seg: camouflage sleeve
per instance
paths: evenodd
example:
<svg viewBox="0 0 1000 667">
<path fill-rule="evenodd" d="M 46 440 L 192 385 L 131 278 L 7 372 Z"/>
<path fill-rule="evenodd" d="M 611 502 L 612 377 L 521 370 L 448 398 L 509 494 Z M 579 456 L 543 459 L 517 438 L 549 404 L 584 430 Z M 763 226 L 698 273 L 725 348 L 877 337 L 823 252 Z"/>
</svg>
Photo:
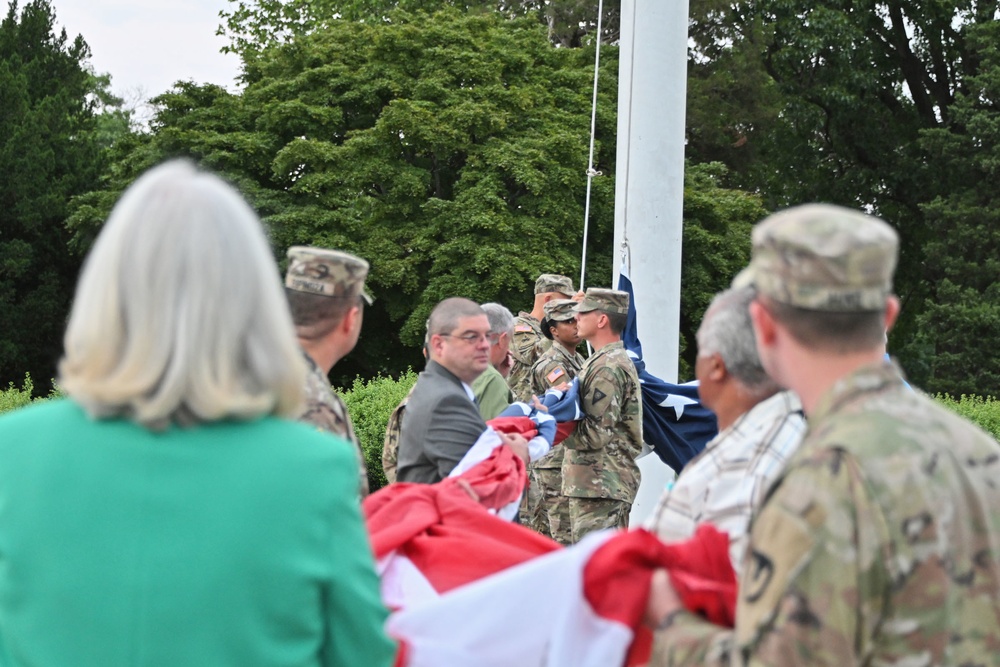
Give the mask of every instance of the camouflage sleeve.
<svg viewBox="0 0 1000 667">
<path fill-rule="evenodd" d="M 300 420 L 311 424 L 322 430 L 338 436 L 348 441 L 354 449 L 359 469 L 359 495 L 363 498 L 369 494 L 369 485 L 366 464 L 361 444 L 355 432 L 346 407 L 342 400 L 335 392 L 329 391 L 329 395 L 323 396 L 323 400 L 308 400 L 306 412 L 301 416 Z"/>
<path fill-rule="evenodd" d="M 875 634 L 882 621 L 885 603 L 881 594 L 864 596 L 859 591 L 889 591 L 892 583 L 883 558 L 890 545 L 884 517 L 865 489 L 865 481 L 855 460 L 837 449 L 822 451 L 797 466 L 776 486 L 753 522 L 749 554 L 745 559 L 738 604 L 732 660 L 734 664 L 785 666 L 801 665 L 841 667 L 858 662 L 872 651 Z M 652 665 L 712 664 L 726 644 L 727 631 L 690 616 L 657 633 Z"/>
<path fill-rule="evenodd" d="M 396 472 L 398 464 L 398 445 L 399 441 L 401 420 L 406 404 L 406 399 L 391 413 L 388 423 L 384 443 L 382 457 L 382 463 L 383 469 L 386 479 L 390 484 L 396 482 Z"/>
<path fill-rule="evenodd" d="M 538 336 L 532 328 L 527 325 L 521 324 L 516 326 L 510 346 L 512 354 L 517 362 L 530 367 L 537 358 L 538 351 L 537 348 Z"/>
<path fill-rule="evenodd" d="M 342 437 L 346 437 L 346 424 L 327 402 L 308 401 L 306 410 L 299 418 L 298 420 L 311 424 L 320 430 L 337 435 Z"/>
<path fill-rule="evenodd" d="M 550 388 L 571 380 L 563 364 L 558 359 L 548 358 L 541 358 L 533 367 L 531 373 L 531 394 L 540 396 Z"/>
<path fill-rule="evenodd" d="M 615 368 L 604 366 L 588 374 L 580 391 L 580 407 L 585 416 L 577 425 L 574 437 L 568 438 L 563 443 L 567 448 L 585 451 L 593 451 L 601 449 L 611 440 L 610 436 L 621 420 L 624 396 L 623 385 L 624 380 Z"/>
</svg>

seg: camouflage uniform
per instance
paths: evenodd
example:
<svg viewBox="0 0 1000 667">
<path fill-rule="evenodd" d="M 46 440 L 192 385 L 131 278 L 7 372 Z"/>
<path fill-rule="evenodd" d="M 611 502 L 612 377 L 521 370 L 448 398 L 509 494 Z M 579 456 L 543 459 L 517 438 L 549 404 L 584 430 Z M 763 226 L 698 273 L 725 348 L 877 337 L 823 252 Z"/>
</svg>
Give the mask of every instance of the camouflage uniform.
<svg viewBox="0 0 1000 667">
<path fill-rule="evenodd" d="M 565 544 L 571 543 L 568 501 L 562 494 L 561 470 L 563 461 L 563 446 L 558 446 L 542 459 L 528 464 L 529 484 L 524 505 L 524 522 L 538 532 Z M 585 359 L 577 352 L 569 353 L 563 345 L 553 342 L 550 348 L 539 357 L 531 371 L 531 394 L 541 395 L 550 388 L 571 380 L 579 374 Z M 575 302 L 570 300 L 554 300 L 545 304 L 546 318 L 558 322 L 575 320 Z"/>
<path fill-rule="evenodd" d="M 571 540 L 567 499 L 562 496 L 562 482 L 561 475 L 564 448 L 557 445 L 548 455 L 528 465 L 529 479 L 526 522 L 531 528 L 564 544 L 569 544 Z M 553 344 L 538 360 L 532 370 L 532 394 L 541 395 L 549 388 L 571 380 L 578 375 L 584 362 L 583 356 L 574 352 L 572 357 L 561 344 Z"/>
<path fill-rule="evenodd" d="M 552 342 L 543 335 L 539 320 L 529 313 L 521 311 L 515 321 L 514 333 L 510 346 L 513 359 L 512 368 L 506 379 L 516 401 L 529 401 L 531 396 L 531 369 L 542 353 L 548 349 Z M 554 274 L 542 274 L 537 278 L 534 289 L 534 294 L 561 293 L 568 297 L 575 293 L 571 279 L 565 276 Z"/>
<path fill-rule="evenodd" d="M 1000 665 L 1000 486 L 1000 445 L 973 426 L 905 386 L 898 368 L 888 364 L 863 369 L 839 382 L 810 416 L 810 433 L 752 523 L 750 557 L 745 560 L 735 632 L 725 631 L 685 612 L 676 616 L 672 627 L 659 633 L 653 665 L 751 664 L 784 665 Z"/>
<path fill-rule="evenodd" d="M 398 463 L 398 450 L 402 418 L 407 404 L 413 392 L 413 386 L 407 394 L 390 415 L 385 436 L 382 457 L 382 465 L 386 479 L 390 484 L 396 482 L 396 471 Z"/>
<path fill-rule="evenodd" d="M 520 312 L 515 321 L 514 333 L 511 344 L 513 362 L 507 381 L 516 401 L 529 401 L 531 396 L 531 371 L 534 364 L 537 360 L 551 345 L 551 341 L 543 337 L 539 320 L 525 312 Z"/>
<path fill-rule="evenodd" d="M 351 443 L 357 454 L 360 471 L 360 497 L 368 496 L 369 490 L 368 476 L 361 444 L 355 433 L 348 411 L 342 400 L 333 390 L 326 376 L 308 354 L 304 354 L 309 370 L 306 387 L 306 408 L 297 420 L 312 424 L 319 429 L 336 435 Z"/>
<path fill-rule="evenodd" d="M 907 387 L 897 366 L 884 362 L 860 366 L 836 379 L 808 412 L 809 433 L 752 521 L 748 554 L 744 561 L 735 630 L 724 630 L 684 611 L 670 617 L 656 637 L 651 665 L 897 665 L 901 666 L 1000 665 L 1000 445 L 976 427 Z M 736 283 L 752 285 L 768 300 L 810 311 L 877 313 L 886 307 L 899 242 L 893 230 L 879 220 L 837 207 L 812 205 L 776 213 L 754 228 L 752 262 Z M 818 358 L 836 357 L 836 352 L 802 346 Z"/>
<path fill-rule="evenodd" d="M 622 342 L 605 344 L 586 361 L 579 375 L 580 407 L 584 414 L 573 434 L 562 444 L 565 448 L 562 472 L 562 494 L 568 498 L 572 541 L 577 542 L 587 533 L 604 528 L 627 527 L 629 512 L 640 483 L 640 472 L 635 460 L 642 450 L 642 409 L 640 387 L 635 367 Z M 619 291 L 591 288 L 577 308 L 581 313 L 593 310 L 616 313 L 628 313 L 628 294 Z"/>
<path fill-rule="evenodd" d="M 285 278 L 285 287 L 290 299 L 300 299 L 295 294 L 313 295 L 305 298 L 338 299 L 354 301 L 360 298 L 370 304 L 372 300 L 365 290 L 364 283 L 370 267 L 365 260 L 341 251 L 294 245 L 287 252 L 289 263 Z M 330 386 L 327 375 L 304 349 L 309 370 L 306 386 L 306 408 L 298 420 L 310 423 L 320 429 L 341 437 L 352 443 L 357 454 L 360 476 L 360 494 L 363 498 L 370 491 L 363 449 L 356 435 L 346 407 Z M 302 306 L 300 301 L 295 301 L 303 311 L 298 316 L 306 321 L 296 321 L 296 327 L 311 327 L 314 303 Z M 293 307 L 293 318 L 297 310 Z"/>
</svg>

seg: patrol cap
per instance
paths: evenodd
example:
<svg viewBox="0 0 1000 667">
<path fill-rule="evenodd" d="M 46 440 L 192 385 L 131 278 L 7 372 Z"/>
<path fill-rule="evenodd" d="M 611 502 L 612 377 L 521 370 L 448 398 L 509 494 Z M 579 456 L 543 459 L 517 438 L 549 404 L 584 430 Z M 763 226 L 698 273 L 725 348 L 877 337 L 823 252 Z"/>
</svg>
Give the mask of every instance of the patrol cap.
<svg viewBox="0 0 1000 667">
<path fill-rule="evenodd" d="M 627 292 L 603 288 L 588 288 L 582 301 L 578 303 L 575 309 L 575 313 L 583 313 L 598 310 L 607 313 L 623 314 L 627 315 L 629 304 L 629 296 Z"/>
<path fill-rule="evenodd" d="M 536 295 L 551 292 L 557 292 L 566 295 L 572 295 L 576 293 L 573 287 L 572 280 L 566 276 L 555 274 L 542 274 L 536 280 L 534 292 Z"/>
<path fill-rule="evenodd" d="M 289 261 L 285 279 L 285 286 L 290 289 L 301 292 L 339 298 L 351 298 L 361 295 L 370 306 L 373 300 L 363 286 L 369 270 L 368 262 L 354 255 L 341 251 L 305 246 L 294 246 L 288 249 L 287 256 Z"/>
<path fill-rule="evenodd" d="M 892 279 L 898 256 L 899 235 L 882 219 L 853 210 L 828 204 L 809 204 L 784 210 L 766 218 L 755 226 L 752 232 L 752 256 L 750 264 L 733 280 L 733 287 L 754 286 L 759 293 L 777 302 L 808 310 L 835 312 L 861 312 L 882 310 L 892 289 Z"/>
<path fill-rule="evenodd" d="M 576 319 L 576 310 L 577 302 L 569 299 L 554 299 L 544 304 L 543 308 L 546 318 L 551 321 L 559 322 L 570 321 Z"/>
</svg>

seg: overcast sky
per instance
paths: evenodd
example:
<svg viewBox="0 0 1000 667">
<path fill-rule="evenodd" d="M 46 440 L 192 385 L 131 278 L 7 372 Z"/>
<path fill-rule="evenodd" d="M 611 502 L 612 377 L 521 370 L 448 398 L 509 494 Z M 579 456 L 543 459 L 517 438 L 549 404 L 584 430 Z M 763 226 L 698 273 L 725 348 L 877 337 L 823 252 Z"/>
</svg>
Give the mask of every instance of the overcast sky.
<svg viewBox="0 0 1000 667">
<path fill-rule="evenodd" d="M 226 0 L 50 0 L 55 11 L 57 24 L 66 28 L 70 39 L 81 33 L 92 52 L 91 63 L 96 72 L 111 74 L 113 91 L 129 100 L 135 100 L 139 91 L 145 99 L 167 91 L 176 80 L 193 80 L 199 83 L 215 83 L 235 90 L 234 79 L 238 73 L 239 61 L 235 55 L 223 55 L 218 51 L 226 42 L 214 33 L 220 22 L 218 12 L 230 5 Z"/>
</svg>

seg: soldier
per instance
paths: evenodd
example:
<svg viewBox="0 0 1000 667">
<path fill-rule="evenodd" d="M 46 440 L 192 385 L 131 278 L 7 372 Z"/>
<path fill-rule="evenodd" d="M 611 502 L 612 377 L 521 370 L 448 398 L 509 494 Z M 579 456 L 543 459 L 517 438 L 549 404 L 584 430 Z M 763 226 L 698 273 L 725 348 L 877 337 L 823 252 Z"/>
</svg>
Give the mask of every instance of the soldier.
<svg viewBox="0 0 1000 667">
<path fill-rule="evenodd" d="M 388 483 L 395 483 L 398 463 L 398 446 L 401 430 L 402 417 L 413 392 L 412 386 L 407 394 L 392 412 L 388 421 L 383 447 L 382 461 L 383 471 Z"/>
<path fill-rule="evenodd" d="M 576 301 L 557 299 L 544 304 L 545 316 L 541 323 L 542 334 L 553 342 L 551 347 L 539 357 L 532 369 L 532 394 L 540 395 L 550 388 L 570 381 L 578 375 L 584 363 L 584 358 L 575 350 L 581 341 L 576 321 Z M 526 502 L 526 522 L 533 529 L 564 544 L 571 544 L 569 525 L 568 502 L 562 495 L 561 471 L 563 460 L 563 447 L 554 447 L 548 455 L 528 465 L 530 482 Z"/>
<path fill-rule="evenodd" d="M 346 439 L 356 448 L 360 470 L 360 496 L 367 496 L 369 487 L 363 452 L 344 403 L 330 386 L 328 375 L 335 364 L 355 347 L 361 330 L 364 303 L 372 303 L 363 286 L 370 266 L 366 261 L 345 252 L 311 247 L 295 246 L 288 249 L 289 264 L 285 280 L 286 292 L 298 338 L 310 371 L 307 379 L 305 412 L 298 419 Z"/>
<path fill-rule="evenodd" d="M 752 261 L 736 282 L 755 286 L 758 295 L 750 310 L 762 365 L 775 380 L 799 394 L 809 424 L 806 437 L 754 517 L 740 585 L 735 631 L 725 631 L 682 609 L 664 572 L 655 574 L 647 621 L 659 624 L 651 665 L 1000 665 L 1000 485 L 1000 446 L 984 432 L 905 385 L 900 368 L 883 358 L 883 336 L 900 310 L 890 288 L 898 251 L 897 233 L 878 218 L 830 205 L 807 205 L 776 213 L 754 227 Z"/>
<path fill-rule="evenodd" d="M 543 335 L 539 321 L 544 315 L 544 304 L 555 299 L 568 299 L 575 293 L 571 279 L 565 276 L 553 274 L 542 274 L 536 279 L 533 308 L 530 313 L 521 311 L 515 321 L 514 332 L 510 347 L 513 357 L 513 365 L 507 380 L 515 399 L 519 401 L 528 401 L 531 395 L 530 372 L 535 362 L 551 343 Z"/>
<path fill-rule="evenodd" d="M 383 471 L 388 483 L 396 483 L 398 460 L 398 449 L 401 432 L 402 417 L 414 390 L 415 383 L 390 415 L 388 422 L 384 439 L 382 458 Z M 429 334 L 425 334 L 422 352 L 425 360 L 429 359 Z"/>
<path fill-rule="evenodd" d="M 576 543 L 587 533 L 604 528 L 626 527 L 632 503 L 639 486 L 640 473 L 635 460 L 642 450 L 642 409 L 639 382 L 635 368 L 620 339 L 627 319 L 629 297 L 626 292 L 591 287 L 576 308 L 579 335 L 594 347 L 595 352 L 585 363 L 579 374 L 580 408 L 584 414 L 572 435 L 563 442 L 562 495 L 566 496 L 570 523 L 571 542 Z"/>
</svg>

